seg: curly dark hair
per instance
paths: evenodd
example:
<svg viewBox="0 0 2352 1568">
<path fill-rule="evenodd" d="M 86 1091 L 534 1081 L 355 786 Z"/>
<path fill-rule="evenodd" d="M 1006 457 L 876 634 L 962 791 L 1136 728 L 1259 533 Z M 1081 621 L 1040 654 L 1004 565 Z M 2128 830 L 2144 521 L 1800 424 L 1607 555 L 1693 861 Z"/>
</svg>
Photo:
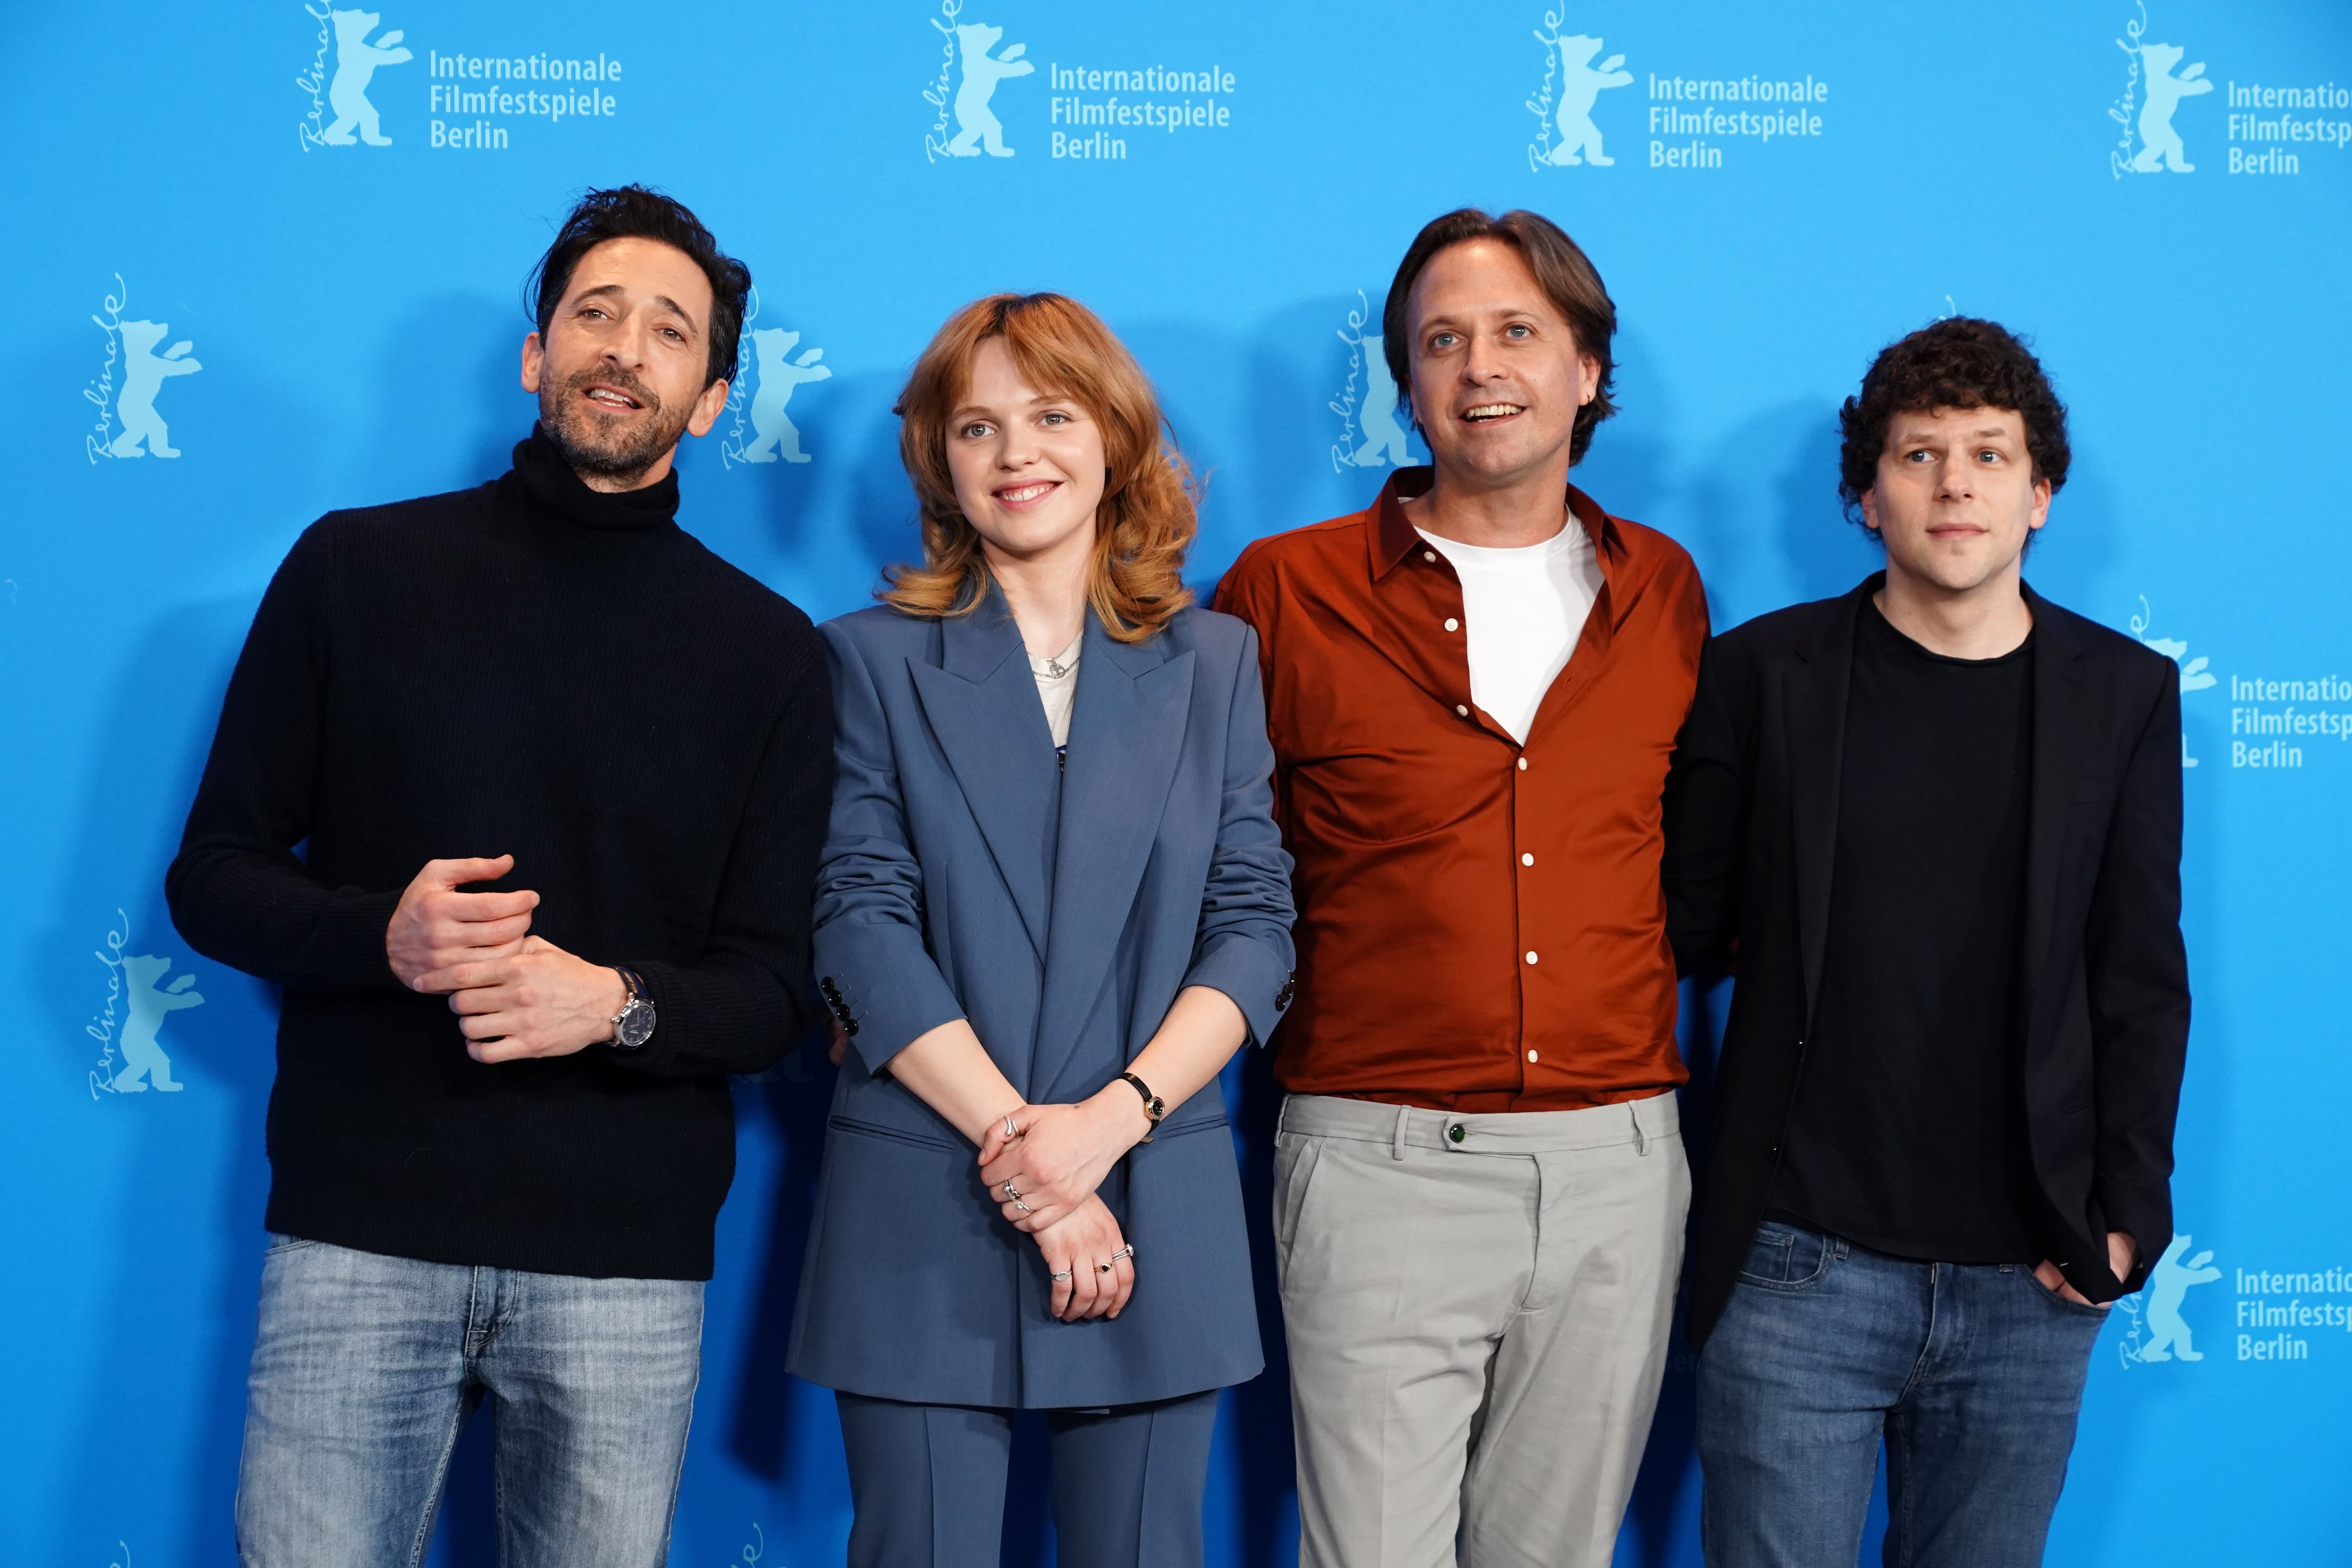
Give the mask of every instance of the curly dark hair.
<svg viewBox="0 0 2352 1568">
<path fill-rule="evenodd" d="M 741 324 L 752 280 L 748 266 L 722 252 L 713 235 L 685 205 L 660 192 L 635 184 L 614 188 L 588 190 L 566 216 L 553 242 L 531 271 L 525 287 L 536 294 L 534 317 L 543 338 L 580 258 L 599 244 L 619 238 L 638 237 L 662 242 L 684 253 L 706 273 L 714 297 L 709 331 L 706 386 L 736 374 Z"/>
<path fill-rule="evenodd" d="M 1985 407 L 2016 411 L 2022 419 L 2034 479 L 2048 481 L 2053 493 L 2063 486 L 2071 458 L 2065 409 L 2036 357 L 2018 337 L 1991 321 L 1957 316 L 1937 321 L 1882 350 L 1864 378 L 1860 395 L 1844 401 L 1839 416 L 1843 435 L 1838 490 L 1850 518 L 1857 520 L 1860 498 L 1874 487 L 1890 419 L 1899 412 Z"/>
</svg>

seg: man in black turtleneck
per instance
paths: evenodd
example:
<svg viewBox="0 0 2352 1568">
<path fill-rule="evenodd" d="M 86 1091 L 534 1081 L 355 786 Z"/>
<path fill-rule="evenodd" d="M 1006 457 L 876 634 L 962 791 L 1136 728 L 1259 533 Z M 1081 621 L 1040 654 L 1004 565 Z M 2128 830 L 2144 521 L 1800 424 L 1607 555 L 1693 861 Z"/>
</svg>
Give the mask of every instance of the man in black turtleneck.
<svg viewBox="0 0 2352 1568">
<path fill-rule="evenodd" d="M 698 1367 L 702 1289 L 734 1161 L 727 1074 L 763 1069 L 801 1037 L 814 874 L 833 779 L 831 702 L 821 644 L 805 616 L 677 527 L 676 443 L 709 430 L 725 403 L 750 279 L 684 206 L 636 186 L 589 194 L 543 258 L 521 377 L 541 416 L 508 474 L 477 489 L 325 517 L 301 536 L 266 594 L 235 673 L 167 895 L 192 947 L 284 987 L 268 1145 L 274 1176 L 236 1516 L 247 1568 L 410 1564 L 428 1536 L 456 1431 L 485 1396 L 495 1402 L 502 1561 L 511 1567 L 662 1562 Z"/>
</svg>

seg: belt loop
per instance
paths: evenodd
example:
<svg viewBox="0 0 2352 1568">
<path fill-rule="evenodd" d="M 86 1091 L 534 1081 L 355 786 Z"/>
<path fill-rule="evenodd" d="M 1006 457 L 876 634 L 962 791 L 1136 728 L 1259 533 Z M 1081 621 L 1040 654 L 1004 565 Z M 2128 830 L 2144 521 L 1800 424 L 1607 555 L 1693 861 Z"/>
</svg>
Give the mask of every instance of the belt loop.
<svg viewBox="0 0 2352 1568">
<path fill-rule="evenodd" d="M 1287 1111 L 1292 1097 L 1285 1094 L 1278 1110 L 1276 1131 L 1277 1138 L 1286 1131 L 1286 1121 Z"/>
<path fill-rule="evenodd" d="M 1638 1157 L 1646 1156 L 1646 1140 L 1641 1125 L 1638 1106 L 1639 1102 L 1627 1102 L 1632 1121 L 1633 1140 Z"/>
<path fill-rule="evenodd" d="M 1411 1107 L 1400 1104 L 1397 1108 L 1397 1114 L 1393 1131 L 1391 1150 L 1392 1159 L 1401 1162 L 1405 1159 L 1406 1140 Z"/>
</svg>

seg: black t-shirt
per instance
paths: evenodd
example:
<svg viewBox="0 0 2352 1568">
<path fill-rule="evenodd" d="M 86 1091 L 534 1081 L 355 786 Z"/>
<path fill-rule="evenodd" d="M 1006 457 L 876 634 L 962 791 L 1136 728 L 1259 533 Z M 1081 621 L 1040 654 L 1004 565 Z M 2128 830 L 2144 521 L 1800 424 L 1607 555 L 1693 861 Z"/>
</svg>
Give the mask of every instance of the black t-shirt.
<svg viewBox="0 0 2352 1568">
<path fill-rule="evenodd" d="M 1979 662 L 1937 656 L 1902 636 L 1865 600 L 1854 644 L 1843 745 L 1831 906 L 1819 1003 L 1768 1212 L 1898 1257 L 1963 1263 L 2033 1262 L 2043 1255 L 2025 1143 L 2015 983 L 2032 758 L 2033 637 L 2005 657 Z"/>
</svg>

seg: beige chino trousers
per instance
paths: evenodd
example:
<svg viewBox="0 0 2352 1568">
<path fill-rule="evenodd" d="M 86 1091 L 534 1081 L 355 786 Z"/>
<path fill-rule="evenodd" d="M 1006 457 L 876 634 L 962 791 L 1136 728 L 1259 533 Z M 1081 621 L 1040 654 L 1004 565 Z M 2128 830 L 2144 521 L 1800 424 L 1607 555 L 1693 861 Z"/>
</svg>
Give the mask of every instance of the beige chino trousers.
<svg viewBox="0 0 2352 1568">
<path fill-rule="evenodd" d="M 1297 1434 L 1303 1568 L 1606 1568 L 1643 1454 L 1664 1371 L 1691 1184 L 1672 1093 L 1626 1104 L 1551 1112 L 1462 1115 L 1328 1097 L 1294 1095 L 1286 1101 L 1276 1147 L 1275 1221 Z"/>
</svg>

